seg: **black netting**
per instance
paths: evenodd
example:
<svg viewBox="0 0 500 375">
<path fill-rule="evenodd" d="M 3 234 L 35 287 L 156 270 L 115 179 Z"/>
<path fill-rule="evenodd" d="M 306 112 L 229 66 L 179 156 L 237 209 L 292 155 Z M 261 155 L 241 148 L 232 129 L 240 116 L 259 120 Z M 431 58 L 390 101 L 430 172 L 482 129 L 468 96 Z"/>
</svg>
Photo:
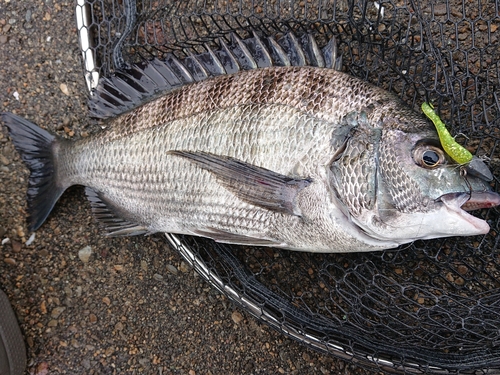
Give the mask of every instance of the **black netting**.
<svg viewBox="0 0 500 375">
<path fill-rule="evenodd" d="M 270 249 L 220 245 L 199 238 L 170 237 L 171 241 L 205 278 L 258 318 L 305 344 L 360 364 L 394 371 L 448 373 L 478 373 L 500 370 L 500 253 L 497 234 L 500 225 L 498 208 L 476 213 L 488 221 L 492 229 L 486 236 L 415 242 L 398 250 L 361 254 L 310 254 Z M 84 38 L 88 33 L 90 43 L 82 42 L 87 78 L 91 87 L 97 83 L 97 75 L 107 77 L 122 64 L 171 53 L 181 59 L 219 45 L 218 37 L 230 44 L 232 31 L 245 40 L 254 33 L 280 38 L 291 30 L 298 37 L 312 33 L 321 48 L 335 35 L 343 60 L 343 70 L 398 94 L 407 103 L 416 109 L 424 101 L 431 101 L 442 111 L 440 115 L 454 134 L 462 134 L 459 141 L 487 159 L 494 176 L 500 176 L 498 139 L 500 135 L 500 4 L 499 0 L 401 1 L 329 1 L 315 0 L 293 1 L 168 1 L 94 0 L 77 5 L 77 15 L 83 9 L 87 21 L 78 24 Z"/>
</svg>

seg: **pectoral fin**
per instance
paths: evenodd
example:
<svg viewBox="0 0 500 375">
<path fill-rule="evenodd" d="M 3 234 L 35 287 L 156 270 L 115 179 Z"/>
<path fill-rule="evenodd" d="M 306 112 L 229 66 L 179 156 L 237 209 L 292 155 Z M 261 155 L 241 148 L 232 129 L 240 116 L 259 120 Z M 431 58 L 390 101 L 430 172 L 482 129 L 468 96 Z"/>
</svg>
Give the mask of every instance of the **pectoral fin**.
<svg viewBox="0 0 500 375">
<path fill-rule="evenodd" d="M 298 193 L 303 189 L 309 186 L 312 180 L 308 178 L 304 179 L 295 179 L 260 167 L 254 166 L 233 158 L 225 156 L 218 156 L 204 152 L 170 151 L 169 154 L 185 158 L 191 161 L 200 167 L 214 174 L 220 183 L 239 198 L 248 203 L 273 211 L 293 215 L 300 216 L 300 210 L 295 203 L 295 199 Z"/>
</svg>

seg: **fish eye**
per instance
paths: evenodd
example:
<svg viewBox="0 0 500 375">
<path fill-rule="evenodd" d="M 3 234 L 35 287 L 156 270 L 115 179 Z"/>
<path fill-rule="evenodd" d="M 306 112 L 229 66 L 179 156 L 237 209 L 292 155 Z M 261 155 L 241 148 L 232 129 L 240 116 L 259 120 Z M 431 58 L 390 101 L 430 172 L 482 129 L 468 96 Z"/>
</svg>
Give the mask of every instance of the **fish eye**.
<svg viewBox="0 0 500 375">
<path fill-rule="evenodd" d="M 424 151 L 422 158 L 423 163 L 427 166 L 431 167 L 435 167 L 439 162 L 439 155 L 433 150 L 428 150 Z"/>
<path fill-rule="evenodd" d="M 429 145 L 420 145 L 414 150 L 414 154 L 413 156 L 416 163 L 422 167 L 429 169 L 433 169 L 446 162 L 446 157 L 445 159 L 444 151 L 437 147 Z"/>
</svg>

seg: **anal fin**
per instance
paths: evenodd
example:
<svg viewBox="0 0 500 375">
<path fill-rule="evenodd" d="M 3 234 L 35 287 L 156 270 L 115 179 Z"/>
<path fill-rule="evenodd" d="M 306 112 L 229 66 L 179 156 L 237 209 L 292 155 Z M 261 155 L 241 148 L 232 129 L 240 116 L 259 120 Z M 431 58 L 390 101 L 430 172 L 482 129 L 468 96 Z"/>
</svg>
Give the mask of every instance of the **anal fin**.
<svg viewBox="0 0 500 375">
<path fill-rule="evenodd" d="M 221 184 L 239 198 L 248 203 L 273 211 L 292 215 L 301 216 L 300 210 L 296 205 L 295 199 L 297 195 L 302 189 L 306 188 L 311 184 L 312 180 L 308 178 L 304 179 L 297 179 L 280 174 L 267 169 L 252 165 L 231 157 L 223 156 L 219 156 L 202 152 L 176 151 L 170 151 L 169 154 L 185 158 L 191 161 L 200 167 L 214 174 Z"/>
<path fill-rule="evenodd" d="M 102 193 L 98 192 L 91 188 L 86 187 L 85 191 L 91 205 L 94 216 L 101 225 L 106 231 L 108 236 L 130 236 L 150 233 L 150 231 L 145 227 L 126 217 L 129 216 L 121 209 L 108 200 L 106 198 Z"/>
</svg>

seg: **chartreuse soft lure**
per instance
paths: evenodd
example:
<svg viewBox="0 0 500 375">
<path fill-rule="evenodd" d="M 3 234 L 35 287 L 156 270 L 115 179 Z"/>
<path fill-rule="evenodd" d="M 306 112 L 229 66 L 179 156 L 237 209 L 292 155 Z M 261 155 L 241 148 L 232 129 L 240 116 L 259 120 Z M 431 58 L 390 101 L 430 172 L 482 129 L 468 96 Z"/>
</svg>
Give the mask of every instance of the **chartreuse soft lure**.
<svg viewBox="0 0 500 375">
<path fill-rule="evenodd" d="M 455 140 L 447 130 L 445 124 L 441 120 L 434 110 L 433 106 L 429 103 L 424 102 L 421 107 L 424 113 L 434 124 L 437 130 L 440 140 L 442 146 L 445 152 L 455 161 L 460 164 L 466 164 L 472 161 L 473 155 L 466 149 L 458 143 Z"/>
</svg>

